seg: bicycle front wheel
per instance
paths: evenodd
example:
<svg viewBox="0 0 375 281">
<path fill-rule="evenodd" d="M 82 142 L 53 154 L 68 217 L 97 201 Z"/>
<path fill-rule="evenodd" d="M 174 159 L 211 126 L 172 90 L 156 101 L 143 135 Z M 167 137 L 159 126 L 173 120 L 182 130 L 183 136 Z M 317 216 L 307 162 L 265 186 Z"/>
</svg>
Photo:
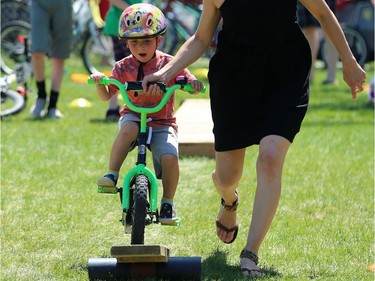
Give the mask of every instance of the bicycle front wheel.
<svg viewBox="0 0 375 281">
<path fill-rule="evenodd" d="M 131 245 L 140 244 L 144 244 L 144 235 L 146 220 L 147 210 L 148 200 L 147 202 L 148 188 L 148 180 L 146 176 L 142 175 L 136 176 L 134 196 L 134 206 L 132 222 Z"/>
<path fill-rule="evenodd" d="M 25 98 L 15 91 L 10 89 L 2 91 L 1 92 L 1 109 L 0 118 L 2 118 L 6 116 L 13 115 L 18 113 L 25 107 L 26 101 L 25 103 Z"/>
<path fill-rule="evenodd" d="M 14 70 L 15 65 L 17 62 L 17 55 L 21 55 L 18 52 L 19 47 L 21 47 L 21 53 L 23 52 L 24 44 L 24 38 L 28 37 L 32 26 L 28 23 L 23 21 L 12 21 L 5 24 L 1 27 L 1 55 L 0 59 L 1 71 L 7 74 L 11 74 Z"/>
</svg>

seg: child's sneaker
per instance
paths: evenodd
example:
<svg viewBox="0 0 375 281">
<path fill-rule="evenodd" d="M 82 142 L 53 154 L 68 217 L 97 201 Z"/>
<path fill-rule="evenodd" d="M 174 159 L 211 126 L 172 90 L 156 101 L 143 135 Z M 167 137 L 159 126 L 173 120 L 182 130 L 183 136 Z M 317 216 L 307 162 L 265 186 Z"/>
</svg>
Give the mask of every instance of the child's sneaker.
<svg viewBox="0 0 375 281">
<path fill-rule="evenodd" d="M 98 186 L 115 187 L 116 187 L 117 181 L 114 176 L 113 174 L 107 174 L 102 177 L 98 179 L 97 180 L 96 182 Z"/>
<path fill-rule="evenodd" d="M 174 206 L 168 203 L 164 203 L 161 205 L 161 209 L 159 219 L 161 224 L 174 224 L 176 221 L 176 214 Z"/>
<path fill-rule="evenodd" d="M 62 118 L 63 116 L 63 115 L 58 109 L 54 108 L 49 108 L 47 112 L 47 116 L 50 118 L 56 119 L 58 118 Z"/>
<path fill-rule="evenodd" d="M 31 111 L 31 115 L 35 118 L 39 118 L 43 117 L 42 110 L 43 112 L 46 103 L 46 99 L 38 98 L 37 99 L 34 105 L 32 106 Z"/>
</svg>

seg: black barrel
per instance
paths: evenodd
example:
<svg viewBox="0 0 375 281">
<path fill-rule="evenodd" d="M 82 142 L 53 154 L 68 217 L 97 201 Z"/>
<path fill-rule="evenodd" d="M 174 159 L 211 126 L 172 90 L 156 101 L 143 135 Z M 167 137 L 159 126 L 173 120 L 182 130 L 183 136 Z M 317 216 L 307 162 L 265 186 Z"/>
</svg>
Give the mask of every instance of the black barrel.
<svg viewBox="0 0 375 281">
<path fill-rule="evenodd" d="M 169 257 L 168 262 L 166 263 L 117 263 L 117 258 L 90 258 L 88 262 L 88 270 L 89 280 L 126 280 L 130 279 L 155 278 L 161 278 L 171 280 L 201 280 L 201 257 Z"/>
</svg>

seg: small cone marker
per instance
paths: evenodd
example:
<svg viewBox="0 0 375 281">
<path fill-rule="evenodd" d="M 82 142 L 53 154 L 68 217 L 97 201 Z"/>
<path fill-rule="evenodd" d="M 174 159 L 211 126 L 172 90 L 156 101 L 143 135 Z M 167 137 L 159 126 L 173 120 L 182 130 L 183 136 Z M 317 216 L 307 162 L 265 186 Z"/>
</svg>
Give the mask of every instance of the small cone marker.
<svg viewBox="0 0 375 281">
<path fill-rule="evenodd" d="M 87 108 L 92 107 L 92 103 L 87 100 L 83 98 L 77 98 L 79 99 L 74 99 L 69 105 L 70 107 L 74 107 Z"/>
</svg>

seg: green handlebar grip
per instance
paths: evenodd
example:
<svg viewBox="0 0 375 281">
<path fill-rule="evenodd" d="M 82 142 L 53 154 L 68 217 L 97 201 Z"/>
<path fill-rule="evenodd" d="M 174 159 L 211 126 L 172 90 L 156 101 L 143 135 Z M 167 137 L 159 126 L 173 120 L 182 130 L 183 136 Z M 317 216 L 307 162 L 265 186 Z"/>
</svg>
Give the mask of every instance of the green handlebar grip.
<svg viewBox="0 0 375 281">
<path fill-rule="evenodd" d="M 191 86 L 190 84 L 187 84 L 182 88 L 186 91 L 191 92 L 195 92 L 195 91 Z M 204 93 L 206 92 L 206 88 L 204 85 L 202 89 L 200 92 L 200 93 Z"/>
<path fill-rule="evenodd" d="M 108 85 L 108 77 L 104 76 L 106 77 L 101 78 L 103 79 L 97 84 L 102 85 Z M 88 80 L 88 84 L 92 85 L 95 84 L 96 84 L 89 76 Z"/>
</svg>

